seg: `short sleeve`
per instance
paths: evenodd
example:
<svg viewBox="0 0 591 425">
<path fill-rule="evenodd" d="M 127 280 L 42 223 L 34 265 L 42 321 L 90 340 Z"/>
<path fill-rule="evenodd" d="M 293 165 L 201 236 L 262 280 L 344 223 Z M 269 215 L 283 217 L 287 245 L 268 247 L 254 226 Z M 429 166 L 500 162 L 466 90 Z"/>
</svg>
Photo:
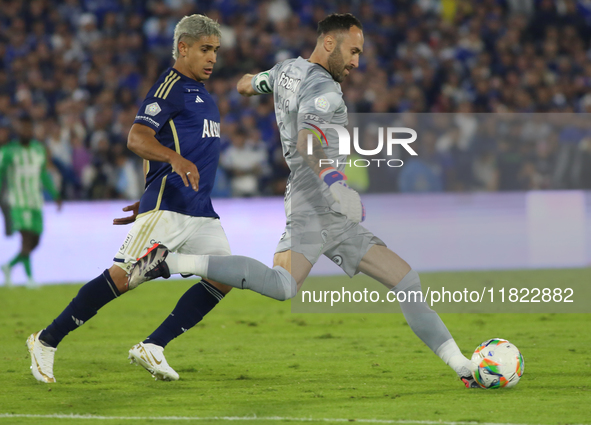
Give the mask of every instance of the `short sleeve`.
<svg viewBox="0 0 591 425">
<path fill-rule="evenodd" d="M 341 92 L 336 84 L 330 80 L 318 83 L 314 83 L 307 87 L 305 86 L 300 89 L 301 96 L 298 107 L 298 131 L 313 128 L 308 123 L 330 123 L 336 111 L 340 108 L 343 101 Z"/>
<path fill-rule="evenodd" d="M 134 122 L 140 124 L 150 127 L 157 133 L 161 130 L 165 123 L 179 113 L 182 109 L 176 104 L 171 102 L 167 99 L 158 98 L 149 95 L 143 102 L 136 115 Z"/>
</svg>

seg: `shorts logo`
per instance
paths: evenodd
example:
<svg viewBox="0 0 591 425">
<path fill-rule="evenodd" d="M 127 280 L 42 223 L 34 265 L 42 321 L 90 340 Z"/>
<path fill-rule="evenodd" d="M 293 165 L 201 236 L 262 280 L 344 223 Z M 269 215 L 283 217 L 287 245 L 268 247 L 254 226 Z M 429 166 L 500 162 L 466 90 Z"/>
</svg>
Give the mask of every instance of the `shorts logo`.
<svg viewBox="0 0 591 425">
<path fill-rule="evenodd" d="M 127 247 L 133 239 L 133 235 L 129 234 L 128 234 L 125 240 L 120 248 L 120 252 L 124 252 Z"/>
<path fill-rule="evenodd" d="M 155 116 L 162 111 L 161 110 L 161 109 L 157 102 L 155 102 L 146 106 L 145 110 L 145 114 L 149 115 L 150 116 Z"/>
<path fill-rule="evenodd" d="M 327 112 L 330 106 L 330 104 L 328 100 L 325 96 L 322 96 L 315 99 L 315 108 L 323 112 Z"/>
<path fill-rule="evenodd" d="M 339 255 L 337 255 L 332 258 L 332 261 L 339 266 L 341 266 L 343 262 L 343 258 Z"/>
<path fill-rule="evenodd" d="M 285 232 L 281 235 L 280 240 L 283 240 L 286 236 L 287 232 Z"/>
<path fill-rule="evenodd" d="M 323 243 L 326 243 L 328 238 L 328 231 L 324 229 L 324 230 L 321 231 L 321 236 L 323 240 Z"/>
</svg>

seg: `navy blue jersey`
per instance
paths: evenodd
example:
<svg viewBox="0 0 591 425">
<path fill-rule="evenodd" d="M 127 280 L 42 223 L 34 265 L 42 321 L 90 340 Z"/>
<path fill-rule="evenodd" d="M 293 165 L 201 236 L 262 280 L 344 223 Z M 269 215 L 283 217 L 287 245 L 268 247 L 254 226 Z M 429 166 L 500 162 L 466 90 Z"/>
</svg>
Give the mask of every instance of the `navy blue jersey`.
<svg viewBox="0 0 591 425">
<path fill-rule="evenodd" d="M 209 217 L 219 217 L 214 210 L 211 202 L 210 195 L 213 187 L 220 154 L 220 114 L 217 106 L 203 84 L 183 75 L 170 67 L 149 91 L 139 110 L 134 122 L 152 128 L 156 133 L 155 137 L 164 146 L 176 151 L 184 158 L 194 163 L 200 175 L 198 192 L 185 186 L 180 176 L 172 171 L 171 164 L 149 160 L 145 191 L 140 200 L 139 214 L 162 209 L 192 216 Z"/>
</svg>

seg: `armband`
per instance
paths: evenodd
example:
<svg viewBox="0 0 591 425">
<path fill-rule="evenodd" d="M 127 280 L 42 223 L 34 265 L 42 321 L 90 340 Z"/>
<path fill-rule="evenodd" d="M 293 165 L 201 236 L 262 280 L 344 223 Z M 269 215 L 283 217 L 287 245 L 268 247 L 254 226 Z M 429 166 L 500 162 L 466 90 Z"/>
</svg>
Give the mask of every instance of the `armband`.
<svg viewBox="0 0 591 425">
<path fill-rule="evenodd" d="M 272 93 L 272 89 L 270 81 L 270 76 L 269 71 L 265 71 L 255 75 L 252 80 L 252 86 L 255 91 L 262 94 L 268 94 Z"/>
</svg>

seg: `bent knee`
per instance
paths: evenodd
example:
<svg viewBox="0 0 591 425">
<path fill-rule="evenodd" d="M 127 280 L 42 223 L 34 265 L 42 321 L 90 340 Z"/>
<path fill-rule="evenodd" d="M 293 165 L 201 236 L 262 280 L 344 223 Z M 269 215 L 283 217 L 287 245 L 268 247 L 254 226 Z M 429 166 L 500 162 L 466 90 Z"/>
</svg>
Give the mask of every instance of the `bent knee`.
<svg viewBox="0 0 591 425">
<path fill-rule="evenodd" d="M 128 291 L 128 287 L 127 283 L 128 281 L 128 277 L 126 271 L 114 263 L 108 270 L 111 278 L 119 290 L 120 294 L 122 294 Z"/>
<path fill-rule="evenodd" d="M 277 286 L 282 288 L 282 291 L 278 291 L 274 298 L 280 301 L 285 301 L 295 297 L 297 293 L 297 284 L 295 280 L 288 271 L 284 268 L 280 266 L 276 266 L 272 268 L 278 281 Z"/>
<path fill-rule="evenodd" d="M 279 301 L 286 301 L 290 299 L 295 297 L 295 294 L 291 295 L 292 294 L 286 294 L 284 297 L 280 296 L 276 298 L 275 299 Z"/>
<path fill-rule="evenodd" d="M 208 279 L 207 280 L 203 279 L 205 281 L 216 288 L 217 289 L 224 295 L 228 294 L 232 288 L 232 286 L 227 285 Z"/>
</svg>

